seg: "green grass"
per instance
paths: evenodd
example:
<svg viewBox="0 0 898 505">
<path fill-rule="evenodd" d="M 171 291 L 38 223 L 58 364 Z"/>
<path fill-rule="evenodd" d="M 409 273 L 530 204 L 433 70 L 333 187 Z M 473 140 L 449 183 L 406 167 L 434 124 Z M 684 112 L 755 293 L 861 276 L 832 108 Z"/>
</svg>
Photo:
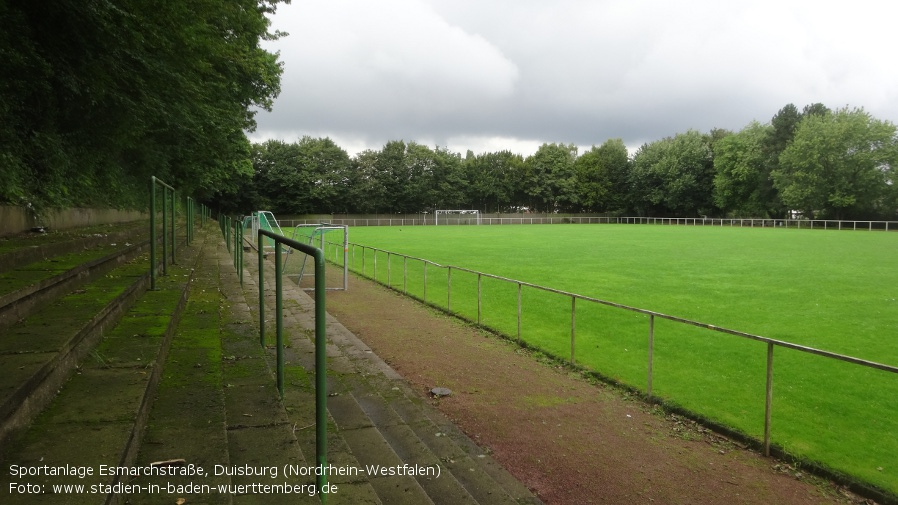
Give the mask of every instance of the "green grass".
<svg viewBox="0 0 898 505">
<path fill-rule="evenodd" d="M 350 229 L 351 242 L 684 318 L 898 366 L 898 234 L 885 232 L 629 225 L 536 225 L 530 226 L 432 227 L 359 227 Z M 778 347 L 774 356 L 773 442 L 796 454 L 804 456 L 898 493 L 898 420 L 894 414 L 898 395 L 898 376 Z M 655 395 L 760 438 L 763 432 L 766 356 L 766 344 L 656 318 L 653 385 Z M 644 390 L 646 385 L 648 319 L 645 315 L 578 300 L 576 307 L 576 362 Z M 423 262 L 355 247 L 350 266 L 357 271 L 373 276 L 376 255 L 378 280 L 413 295 L 477 321 L 477 276 L 453 268 L 451 276 L 451 303 L 447 291 L 447 269 L 428 265 L 425 291 Z M 521 292 L 523 309 L 522 340 L 566 360 L 571 354 L 571 297 L 524 287 Z M 510 336 L 517 336 L 517 283 L 482 278 L 481 322 Z"/>
</svg>

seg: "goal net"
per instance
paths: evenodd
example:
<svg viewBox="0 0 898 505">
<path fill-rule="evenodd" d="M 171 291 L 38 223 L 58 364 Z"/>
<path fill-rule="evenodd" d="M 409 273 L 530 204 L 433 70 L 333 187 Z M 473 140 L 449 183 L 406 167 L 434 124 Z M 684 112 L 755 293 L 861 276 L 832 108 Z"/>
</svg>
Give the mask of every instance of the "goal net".
<svg viewBox="0 0 898 505">
<path fill-rule="evenodd" d="M 463 225 L 468 224 L 477 225 L 481 225 L 481 213 L 477 210 L 464 210 L 444 209 L 444 210 L 435 210 L 434 221 L 436 226 L 442 224 L 447 225 L 451 224 L 458 225 Z"/>
<path fill-rule="evenodd" d="M 326 223 L 296 225 L 290 238 L 297 241 L 320 249 L 324 252 L 326 260 L 342 270 L 341 285 L 331 285 L 337 278 L 326 279 L 326 290 L 348 290 L 348 225 L 334 225 Z M 294 260 L 290 260 L 293 250 L 288 250 L 284 260 L 283 268 L 284 274 L 305 289 L 309 289 L 309 283 L 304 281 L 314 278 L 314 268 L 313 261 L 307 254 L 301 254 Z"/>
<path fill-rule="evenodd" d="M 244 217 L 243 225 L 244 235 L 250 234 L 248 242 L 256 247 L 264 247 L 262 248 L 273 250 L 274 246 L 274 241 L 267 237 L 263 239 L 263 244 L 256 244 L 259 229 L 263 229 L 283 236 L 283 232 L 273 214 L 269 211 L 256 211 L 249 215 Z"/>
</svg>

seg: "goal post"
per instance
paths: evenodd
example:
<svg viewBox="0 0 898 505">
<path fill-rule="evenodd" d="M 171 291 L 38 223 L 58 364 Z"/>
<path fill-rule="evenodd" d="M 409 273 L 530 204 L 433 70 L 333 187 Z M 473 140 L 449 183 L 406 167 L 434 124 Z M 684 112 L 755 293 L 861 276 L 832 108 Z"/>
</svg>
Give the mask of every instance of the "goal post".
<svg viewBox="0 0 898 505">
<path fill-rule="evenodd" d="M 345 225 L 336 225 L 328 223 L 318 223 L 316 224 L 302 224 L 295 226 L 291 238 L 295 240 L 321 249 L 325 255 L 325 259 L 338 267 L 342 267 L 342 287 L 326 286 L 325 290 L 348 290 L 348 233 L 349 227 Z M 304 254 L 288 267 L 287 261 L 291 255 L 287 254 L 284 259 L 283 271 L 287 277 L 293 277 L 297 284 L 302 285 L 303 277 L 310 276 L 305 271 L 306 263 L 310 256 Z M 329 234 L 330 240 L 325 237 Z M 339 237 L 335 242 L 334 237 Z"/>
<path fill-rule="evenodd" d="M 481 225 L 481 213 L 477 210 L 449 209 L 442 209 L 434 212 L 434 225 L 440 225 L 440 216 L 443 215 L 443 225 L 454 224 L 472 224 Z"/>
</svg>

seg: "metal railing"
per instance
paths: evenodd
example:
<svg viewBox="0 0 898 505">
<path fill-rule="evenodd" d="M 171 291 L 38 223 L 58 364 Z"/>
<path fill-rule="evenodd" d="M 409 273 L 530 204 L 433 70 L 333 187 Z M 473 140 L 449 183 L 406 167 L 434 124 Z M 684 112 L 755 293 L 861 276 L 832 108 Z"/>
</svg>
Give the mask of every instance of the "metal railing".
<svg viewBox="0 0 898 505">
<path fill-rule="evenodd" d="M 175 264 L 176 258 L 176 206 L 177 194 L 174 187 L 151 175 L 150 194 L 150 273 L 151 281 L 150 290 L 156 290 L 157 267 L 157 227 L 156 223 L 157 205 L 156 185 L 161 186 L 163 191 L 162 206 L 162 276 L 167 275 L 168 257 L 168 250 L 171 249 L 171 264 Z M 191 197 L 187 197 L 184 203 L 185 225 L 185 244 L 189 246 L 194 239 L 195 231 L 195 218 L 198 211 L 201 215 L 200 225 L 205 225 L 207 216 L 210 215 L 210 209 L 203 204 L 199 204 Z M 168 215 L 170 211 L 171 217 L 169 221 Z"/>
<path fill-rule="evenodd" d="M 445 310 L 471 322 L 483 326 L 482 289 L 482 280 L 486 278 L 500 281 L 516 287 L 517 299 L 516 313 L 517 331 L 515 338 L 519 344 L 523 343 L 522 331 L 523 311 L 522 294 L 523 288 L 527 288 L 552 293 L 570 298 L 570 364 L 576 364 L 575 354 L 577 330 L 576 326 L 578 301 L 601 305 L 648 316 L 647 341 L 647 380 L 645 393 L 649 398 L 653 397 L 653 368 L 655 340 L 655 318 L 766 343 L 766 388 L 764 416 L 763 449 L 765 456 L 770 456 L 773 374 L 773 351 L 775 346 L 891 373 L 898 374 L 897 367 L 810 347 L 721 327 L 701 322 L 578 294 L 456 266 L 439 264 L 433 261 L 358 244 L 350 244 L 350 268 L 360 274 L 408 295 L 408 261 L 412 260 L 423 264 L 423 285 L 421 301 L 442 308 L 443 304 L 428 300 L 427 292 L 428 276 L 428 267 L 446 270 L 445 285 L 446 289 Z M 477 279 L 476 320 L 452 309 L 452 271 L 475 275 Z M 401 289 L 393 284 L 392 273 L 393 257 L 402 258 L 403 266 Z M 386 281 L 380 281 L 377 270 L 377 259 L 379 254 L 387 259 Z M 370 276 L 366 263 L 367 251 L 373 252 L 373 263 Z M 356 268 L 356 249 L 361 249 L 361 269 Z M 328 244 L 334 247 L 342 247 L 342 244 Z"/>
<path fill-rule="evenodd" d="M 162 216 L 162 276 L 167 275 L 168 255 L 168 230 L 169 226 L 167 216 L 168 203 L 170 199 L 171 222 L 170 226 L 171 244 L 171 263 L 175 264 L 176 253 L 175 240 L 175 206 L 176 194 L 174 188 L 154 176 L 151 176 L 150 199 L 150 262 L 151 290 L 156 290 L 156 260 L 157 238 L 156 215 L 156 186 L 160 185 L 163 189 Z"/>
<path fill-rule="evenodd" d="M 327 444 L 326 337 L 326 305 L 325 259 L 323 250 L 263 229 L 258 229 L 257 243 L 261 245 L 264 236 L 274 241 L 275 282 L 276 286 L 275 310 L 276 322 L 276 363 L 277 387 L 282 400 L 284 396 L 284 353 L 283 330 L 283 275 L 282 244 L 313 257 L 314 261 L 315 281 L 314 299 L 315 303 L 315 394 L 316 416 L 316 461 L 319 468 L 327 467 Z M 260 345 L 265 346 L 264 287 L 264 248 L 258 247 Z M 317 484 L 322 503 L 326 503 L 327 472 L 317 472 Z"/>
<path fill-rule="evenodd" d="M 244 228 L 242 220 L 238 218 L 233 218 L 223 214 L 219 216 L 219 225 L 228 251 L 231 257 L 233 265 L 236 269 L 241 286 L 242 287 L 244 283 L 243 278 L 244 251 L 243 244 L 243 232 Z"/>
</svg>

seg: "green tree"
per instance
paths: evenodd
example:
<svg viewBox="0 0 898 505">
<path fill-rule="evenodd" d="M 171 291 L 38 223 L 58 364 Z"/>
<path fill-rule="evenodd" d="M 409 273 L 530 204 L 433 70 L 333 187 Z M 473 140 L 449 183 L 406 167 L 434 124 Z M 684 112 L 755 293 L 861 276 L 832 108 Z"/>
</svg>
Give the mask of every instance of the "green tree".
<svg viewBox="0 0 898 505">
<path fill-rule="evenodd" d="M 536 152 L 525 160 L 526 175 L 525 180 L 525 192 L 531 198 L 527 206 L 532 209 L 550 213 L 558 211 L 567 211 L 577 205 L 576 185 L 574 169 L 574 162 L 577 156 L 577 147 L 573 144 L 566 145 L 553 143 L 541 145 Z"/>
<path fill-rule="evenodd" d="M 40 207 L 82 205 L 145 206 L 148 175 L 155 174 L 185 192 L 209 198 L 216 194 L 230 194 L 251 175 L 250 145 L 244 132 L 254 127 L 254 108 L 269 108 L 278 91 L 281 69 L 276 56 L 259 48 L 260 41 L 278 36 L 268 32 L 269 19 L 280 0 L 258 0 L 165 2 L 160 0 L 61 0 L 50 2 L 11 0 L 0 3 L 0 127 L 4 152 L 0 157 L 0 171 L 8 176 L 0 190 L 0 201 L 21 204 L 28 202 Z"/>
<path fill-rule="evenodd" d="M 354 204 L 349 207 L 351 212 L 370 213 L 378 213 L 387 211 L 393 205 L 388 201 L 389 197 L 385 183 L 385 175 L 381 174 L 378 159 L 380 152 L 368 149 L 359 153 L 351 160 L 350 178 L 351 182 L 350 199 Z"/>
<path fill-rule="evenodd" d="M 713 162 L 709 137 L 694 130 L 643 145 L 634 156 L 629 180 L 631 191 L 630 195 L 632 208 L 643 214 L 651 216 L 680 216 L 707 215 L 713 213 L 715 209 L 712 196 L 713 184 Z"/>
<path fill-rule="evenodd" d="M 898 139 L 895 125 L 889 122 L 878 120 L 862 109 L 850 109 L 846 107 L 833 112 L 806 116 L 797 126 L 793 140 L 780 156 L 779 169 L 773 172 L 774 183 L 779 190 L 783 201 L 790 209 L 801 210 L 807 217 L 860 218 L 893 214 L 895 168 L 898 164 Z"/>
<path fill-rule="evenodd" d="M 764 144 L 771 134 L 772 127 L 754 121 L 739 132 L 725 137 L 718 141 L 714 149 L 714 202 L 726 214 L 750 217 L 765 217 L 771 209 L 771 196 L 767 190 L 770 186 L 766 169 L 767 156 L 764 150 Z"/>
<path fill-rule="evenodd" d="M 485 212 L 499 212 L 513 210 L 526 204 L 515 199 L 515 195 L 520 191 L 524 160 L 522 156 L 506 150 L 497 152 L 489 152 L 467 158 L 465 162 L 466 178 L 469 184 L 468 199 L 468 206 Z"/>
<path fill-rule="evenodd" d="M 432 151 L 434 163 L 427 180 L 428 206 L 427 210 L 431 210 L 462 207 L 468 201 L 469 181 L 466 176 L 461 156 L 457 153 L 453 153 L 444 148 L 437 147 Z"/>
<path fill-rule="evenodd" d="M 598 147 L 594 146 L 578 157 L 574 163 L 577 183 L 576 189 L 582 210 L 589 212 L 604 212 L 621 209 L 624 205 L 625 187 L 622 183 L 625 179 L 629 170 L 629 161 L 627 148 L 621 139 L 609 139 Z"/>
</svg>

